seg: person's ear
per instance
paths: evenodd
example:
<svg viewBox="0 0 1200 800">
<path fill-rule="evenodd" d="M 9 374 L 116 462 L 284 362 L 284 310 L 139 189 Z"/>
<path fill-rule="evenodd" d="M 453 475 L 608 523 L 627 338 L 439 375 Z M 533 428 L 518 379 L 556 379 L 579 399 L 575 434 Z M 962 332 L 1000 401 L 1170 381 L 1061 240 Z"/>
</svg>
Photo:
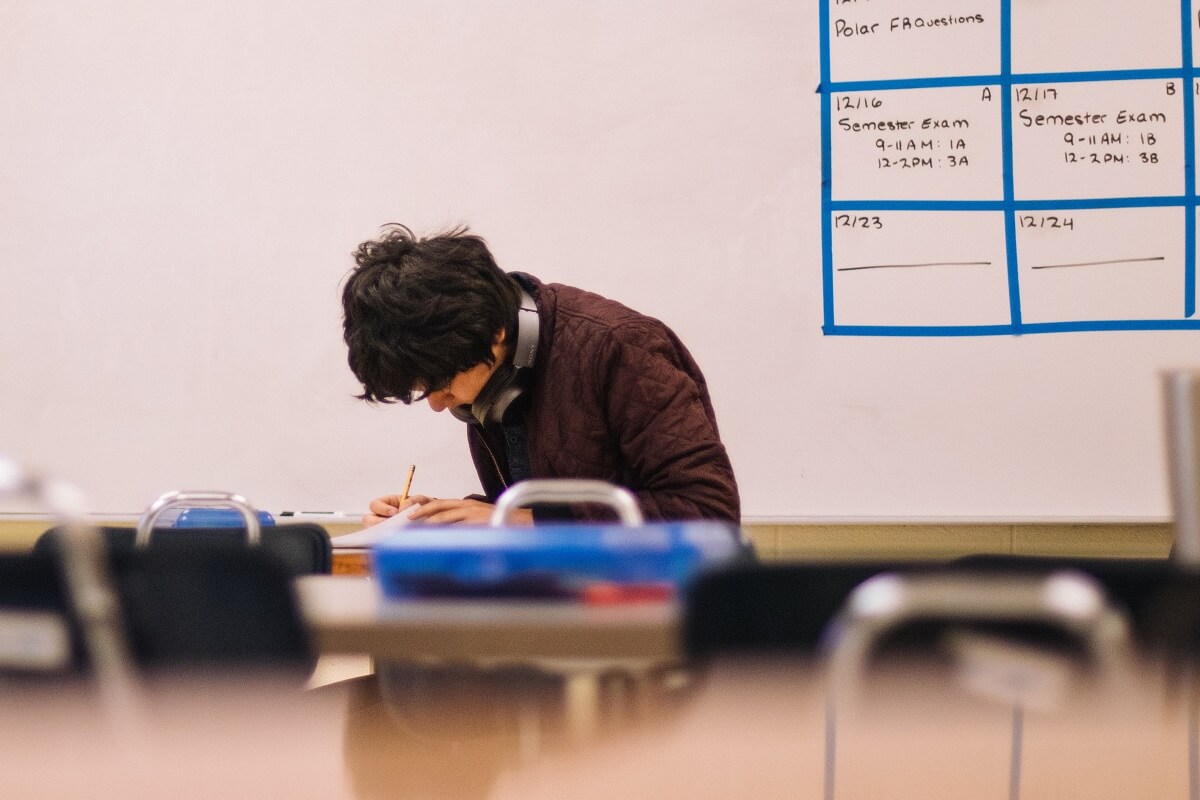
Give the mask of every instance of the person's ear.
<svg viewBox="0 0 1200 800">
<path fill-rule="evenodd" d="M 502 360 L 506 351 L 506 332 L 503 328 L 498 331 L 493 340 L 492 351 L 495 359 L 498 361 Z"/>
</svg>

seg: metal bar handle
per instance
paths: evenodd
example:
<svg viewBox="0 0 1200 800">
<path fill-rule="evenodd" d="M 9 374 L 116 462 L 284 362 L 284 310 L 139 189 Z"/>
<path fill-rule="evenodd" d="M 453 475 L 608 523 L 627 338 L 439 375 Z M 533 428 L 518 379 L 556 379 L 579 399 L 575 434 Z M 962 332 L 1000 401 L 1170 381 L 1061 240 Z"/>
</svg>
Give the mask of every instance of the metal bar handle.
<svg viewBox="0 0 1200 800">
<path fill-rule="evenodd" d="M 512 511 L 517 508 L 535 503 L 594 503 L 607 506 L 615 511 L 623 524 L 629 526 L 642 526 L 644 518 L 635 498 L 627 489 L 599 480 L 575 479 L 532 479 L 517 483 L 505 491 L 498 499 L 490 520 L 490 526 L 502 526 L 506 524 Z"/>
<path fill-rule="evenodd" d="M 1163 373 L 1162 378 L 1165 424 L 1166 446 L 1175 532 L 1175 545 L 1174 556 L 1179 563 L 1193 569 L 1200 565 L 1200 371 L 1179 370 Z"/>
<path fill-rule="evenodd" d="M 1080 637 L 1105 678 L 1114 679 L 1128 656 L 1129 634 L 1125 617 L 1109 605 L 1103 589 L 1092 577 L 1074 571 L 1061 570 L 1043 578 L 1015 575 L 917 575 L 881 574 L 863 582 L 849 595 L 841 611 L 826 631 L 832 682 L 841 697 L 853 700 L 858 696 L 859 683 L 872 651 L 885 634 L 904 623 L 925 619 L 1036 622 L 1053 624 Z"/>
<path fill-rule="evenodd" d="M 226 492 L 204 491 L 173 491 L 164 494 L 152 503 L 139 519 L 135 534 L 135 547 L 148 547 L 155 522 L 166 510 L 180 506 L 195 506 L 217 508 L 232 507 L 240 513 L 245 523 L 247 544 L 251 546 L 258 546 L 261 542 L 261 528 L 256 511 L 251 503 L 240 495 Z"/>
</svg>

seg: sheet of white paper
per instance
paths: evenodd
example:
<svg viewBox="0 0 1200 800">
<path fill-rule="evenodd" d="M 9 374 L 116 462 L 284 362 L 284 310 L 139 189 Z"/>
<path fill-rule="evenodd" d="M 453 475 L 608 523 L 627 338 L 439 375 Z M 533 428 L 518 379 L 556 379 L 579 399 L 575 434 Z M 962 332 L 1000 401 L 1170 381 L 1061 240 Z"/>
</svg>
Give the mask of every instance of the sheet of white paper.
<svg viewBox="0 0 1200 800">
<path fill-rule="evenodd" d="M 407 526 L 410 522 L 408 515 L 412 509 L 406 509 L 404 513 L 399 514 L 375 525 L 347 534 L 331 538 L 332 548 L 359 548 L 370 547 L 380 540 L 397 530 Z M 418 506 L 413 506 L 414 510 Z"/>
</svg>

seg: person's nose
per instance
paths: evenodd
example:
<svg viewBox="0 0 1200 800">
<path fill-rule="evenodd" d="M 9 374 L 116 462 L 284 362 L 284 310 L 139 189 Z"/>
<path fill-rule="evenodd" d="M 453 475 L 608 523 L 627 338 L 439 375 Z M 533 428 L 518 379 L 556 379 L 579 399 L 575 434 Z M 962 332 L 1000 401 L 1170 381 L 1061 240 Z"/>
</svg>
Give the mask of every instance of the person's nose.
<svg viewBox="0 0 1200 800">
<path fill-rule="evenodd" d="M 442 390 L 429 395 L 427 399 L 431 409 L 437 412 L 441 412 L 450 407 L 449 396 L 448 392 Z"/>
</svg>

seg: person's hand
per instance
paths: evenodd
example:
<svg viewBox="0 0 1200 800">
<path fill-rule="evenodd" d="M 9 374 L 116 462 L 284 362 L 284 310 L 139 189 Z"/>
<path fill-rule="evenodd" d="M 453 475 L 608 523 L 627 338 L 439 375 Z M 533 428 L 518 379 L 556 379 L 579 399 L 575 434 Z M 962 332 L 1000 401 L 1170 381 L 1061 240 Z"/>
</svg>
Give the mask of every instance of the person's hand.
<svg viewBox="0 0 1200 800">
<path fill-rule="evenodd" d="M 369 503 L 369 513 L 363 516 L 363 527 L 370 527 L 394 516 L 404 510 L 416 505 L 420 496 L 410 496 L 402 503 L 400 494 L 396 494 L 382 496 L 373 500 Z"/>
<path fill-rule="evenodd" d="M 364 527 L 370 527 L 416 506 L 415 510 L 406 512 L 410 520 L 430 524 L 471 524 L 484 525 L 489 524 L 494 505 L 470 499 L 438 499 L 422 495 L 410 495 L 402 504 L 400 495 L 394 494 L 373 499 L 369 506 L 370 512 L 362 518 Z M 510 514 L 508 524 L 533 524 L 532 510 L 528 509 L 516 509 Z"/>
<path fill-rule="evenodd" d="M 413 496 L 408 499 L 417 501 L 419 507 L 408 516 L 411 521 L 429 524 L 463 524 L 488 525 L 495 506 L 491 504 L 471 499 L 436 499 L 423 496 Z M 509 517 L 508 524 L 532 524 L 533 520 L 532 511 L 528 509 L 516 509 Z"/>
</svg>

